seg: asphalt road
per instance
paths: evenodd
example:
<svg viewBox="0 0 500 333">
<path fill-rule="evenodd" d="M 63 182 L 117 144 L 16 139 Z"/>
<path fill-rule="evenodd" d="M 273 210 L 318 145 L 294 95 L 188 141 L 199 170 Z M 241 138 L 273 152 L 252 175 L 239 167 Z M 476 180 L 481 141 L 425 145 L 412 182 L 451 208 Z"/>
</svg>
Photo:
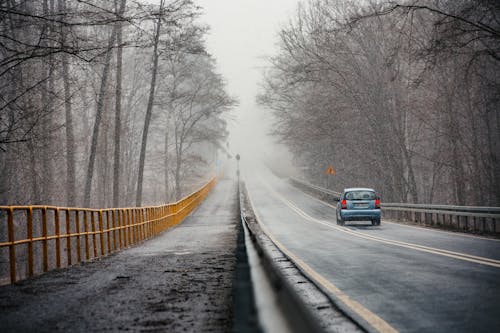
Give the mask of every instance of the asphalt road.
<svg viewBox="0 0 500 333">
<path fill-rule="evenodd" d="M 342 227 L 336 225 L 334 208 L 304 193 L 268 171 L 253 169 L 244 173 L 248 191 L 260 221 L 272 236 L 278 242 L 293 256 L 303 262 L 304 268 L 320 281 L 327 290 L 363 319 L 385 332 L 500 332 L 500 241 L 471 236 L 397 224 L 382 220 L 382 225 L 375 227 L 362 222 Z"/>
<path fill-rule="evenodd" d="M 140 245 L 100 260 L 69 268 L 50 272 L 41 276 L 12 285 L 0 287 L 0 332 L 93 332 L 112 331 L 155 332 L 219 332 L 230 331 L 232 326 L 232 286 L 236 261 L 235 255 L 237 230 L 239 219 L 236 181 L 221 179 L 213 191 L 201 205 L 182 223 L 155 238 Z"/>
</svg>

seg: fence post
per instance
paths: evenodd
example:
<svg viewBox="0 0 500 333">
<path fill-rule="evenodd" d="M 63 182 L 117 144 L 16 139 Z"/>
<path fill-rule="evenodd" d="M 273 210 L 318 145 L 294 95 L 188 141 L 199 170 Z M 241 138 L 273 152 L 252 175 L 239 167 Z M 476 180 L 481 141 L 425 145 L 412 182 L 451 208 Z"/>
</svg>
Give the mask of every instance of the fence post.
<svg viewBox="0 0 500 333">
<path fill-rule="evenodd" d="M 79 226 L 80 220 L 79 218 L 80 212 L 79 210 L 75 210 L 75 229 L 77 236 L 76 235 L 77 253 L 77 261 L 80 262 L 81 262 L 81 250 L 80 231 L 80 224 Z"/>
<path fill-rule="evenodd" d="M 151 208 L 141 208 L 141 216 L 140 220 L 141 226 L 141 234 L 140 232 L 141 241 L 146 239 L 147 229 L 149 223 L 149 219 L 147 217 L 147 211 Z"/>
<path fill-rule="evenodd" d="M 128 236 L 127 215 L 127 213 L 128 209 L 126 209 L 121 211 L 121 222 L 123 233 L 123 247 L 126 248 L 128 243 L 127 244 Z"/>
<path fill-rule="evenodd" d="M 117 210 L 116 215 L 117 213 L 117 220 L 119 239 L 119 248 L 121 249 L 123 248 L 124 240 L 123 221 L 123 217 L 122 219 L 123 214 L 123 210 Z"/>
<path fill-rule="evenodd" d="M 86 260 L 89 260 L 90 258 L 90 251 L 89 238 L 88 231 L 89 233 L 88 226 L 88 211 L 86 210 L 83 211 L 84 215 L 84 223 L 85 241 L 85 246 L 86 256 Z"/>
<path fill-rule="evenodd" d="M 132 211 L 131 209 L 127 209 L 126 216 L 126 220 L 128 235 L 128 245 L 130 246 L 132 243 L 132 235 L 131 233 L 133 232 L 132 225 Z"/>
<path fill-rule="evenodd" d="M 108 254 L 111 253 L 111 235 L 110 218 L 110 211 L 108 210 L 106 210 L 106 221 L 107 239 L 107 252 Z"/>
<path fill-rule="evenodd" d="M 60 243 L 60 230 L 59 211 L 59 207 L 54 210 L 55 217 L 54 215 L 55 221 L 55 228 L 56 240 L 55 238 L 56 246 L 56 267 L 59 268 L 61 267 L 61 262 Z"/>
<path fill-rule="evenodd" d="M 15 242 L 14 235 L 15 235 L 14 230 L 14 225 L 13 216 L 14 210 L 13 208 L 9 208 L 8 213 L 8 228 L 9 248 L 10 270 L 10 275 L 11 283 L 14 283 L 16 280 L 16 260 L 15 249 L 14 240 Z"/>
<path fill-rule="evenodd" d="M 117 210 L 115 209 L 113 209 L 112 214 L 112 219 L 113 237 L 113 251 L 116 251 L 117 249 L 117 243 L 116 238 L 117 234 L 116 225 L 116 214 Z"/>
<path fill-rule="evenodd" d="M 66 229 L 67 239 L 66 237 L 67 254 L 68 266 L 72 264 L 72 257 L 71 240 L 70 233 L 71 235 L 70 220 L 70 208 L 66 209 Z"/>
<path fill-rule="evenodd" d="M 104 237 L 103 218 L 102 210 L 99 210 L 98 214 L 99 224 L 100 244 L 101 252 L 101 256 L 104 256 L 105 252 L 104 247 Z"/>
<path fill-rule="evenodd" d="M 27 218 L 28 224 L 28 230 L 27 230 L 29 242 L 28 245 L 28 273 L 30 277 L 34 275 L 34 268 L 33 247 L 33 220 L 32 216 L 33 214 L 33 210 L 31 206 L 30 206 L 28 210 L 28 214 Z"/>
<path fill-rule="evenodd" d="M 93 245 L 93 250 L 94 258 L 98 257 L 97 256 L 97 247 L 96 236 L 95 217 L 94 210 L 90 211 L 91 215 L 91 226 Z"/>
<path fill-rule="evenodd" d="M 48 238 L 47 221 L 47 208 L 43 206 L 42 213 L 42 237 L 44 238 L 43 243 L 43 271 L 46 272 L 48 271 L 48 241 L 47 236 Z"/>
</svg>

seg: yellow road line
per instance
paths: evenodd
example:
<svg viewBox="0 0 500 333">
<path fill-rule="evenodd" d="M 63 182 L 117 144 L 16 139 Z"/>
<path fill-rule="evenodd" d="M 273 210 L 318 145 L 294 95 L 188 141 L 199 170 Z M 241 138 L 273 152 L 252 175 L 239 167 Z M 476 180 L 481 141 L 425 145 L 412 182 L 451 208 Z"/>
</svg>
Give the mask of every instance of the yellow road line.
<svg viewBox="0 0 500 333">
<path fill-rule="evenodd" d="M 378 316 L 363 306 L 358 302 L 352 299 L 324 277 L 313 269 L 302 260 L 289 250 L 273 236 L 266 226 L 256 210 L 250 195 L 247 196 L 252 207 L 260 226 L 264 232 L 280 250 L 315 281 L 324 287 L 349 308 L 367 322 L 375 329 L 379 332 L 384 333 L 397 333 L 398 331 Z"/>
<path fill-rule="evenodd" d="M 357 237 L 375 241 L 382 243 L 403 247 L 423 252 L 431 253 L 466 261 L 490 266 L 500 268 L 500 260 L 498 260 L 451 251 L 405 242 L 393 240 L 375 236 L 368 235 L 352 230 L 334 225 L 327 221 L 319 220 L 309 215 L 303 211 L 293 203 L 278 193 L 268 185 L 264 183 L 266 187 L 270 190 L 270 192 L 283 202 L 303 218 L 312 222 L 317 223 L 342 232 L 350 234 Z"/>
</svg>

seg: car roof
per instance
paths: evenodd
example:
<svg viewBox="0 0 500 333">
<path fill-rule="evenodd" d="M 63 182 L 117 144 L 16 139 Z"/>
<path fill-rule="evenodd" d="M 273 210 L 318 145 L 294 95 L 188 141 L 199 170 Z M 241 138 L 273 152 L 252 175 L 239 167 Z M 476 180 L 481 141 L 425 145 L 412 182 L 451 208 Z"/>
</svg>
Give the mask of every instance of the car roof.
<svg viewBox="0 0 500 333">
<path fill-rule="evenodd" d="M 370 188 L 362 188 L 355 187 L 351 188 L 346 188 L 345 187 L 344 192 L 357 191 L 370 191 L 375 192 L 375 190 Z"/>
</svg>

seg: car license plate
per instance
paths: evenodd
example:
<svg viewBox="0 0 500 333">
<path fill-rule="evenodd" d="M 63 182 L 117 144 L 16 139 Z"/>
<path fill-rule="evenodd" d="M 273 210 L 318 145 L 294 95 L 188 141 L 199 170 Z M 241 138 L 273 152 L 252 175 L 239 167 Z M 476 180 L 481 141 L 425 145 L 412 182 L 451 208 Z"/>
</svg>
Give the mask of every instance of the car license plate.
<svg viewBox="0 0 500 333">
<path fill-rule="evenodd" d="M 366 204 L 354 204 L 354 207 L 359 208 L 368 208 L 368 205 Z"/>
</svg>

